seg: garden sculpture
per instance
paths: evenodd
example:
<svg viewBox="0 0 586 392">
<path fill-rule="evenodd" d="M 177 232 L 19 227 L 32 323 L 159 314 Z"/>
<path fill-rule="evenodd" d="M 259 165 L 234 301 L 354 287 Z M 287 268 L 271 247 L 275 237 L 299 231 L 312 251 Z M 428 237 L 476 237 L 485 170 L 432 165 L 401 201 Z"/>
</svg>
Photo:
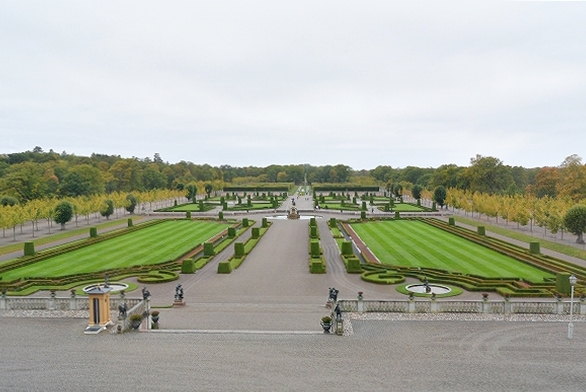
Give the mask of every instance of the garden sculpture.
<svg viewBox="0 0 586 392">
<path fill-rule="evenodd" d="M 143 299 L 146 300 L 150 297 L 150 293 L 146 287 L 146 285 L 142 290 Z"/>
<path fill-rule="evenodd" d="M 329 299 L 333 300 L 334 302 L 337 301 L 337 296 L 339 292 L 339 290 L 337 290 L 334 288 L 330 288 L 329 291 Z"/>
<path fill-rule="evenodd" d="M 175 293 L 175 299 L 180 301 L 183 300 L 183 289 L 181 284 L 179 284 L 176 286 Z"/>
<path fill-rule="evenodd" d="M 119 314 L 119 318 L 125 318 L 127 313 L 127 308 L 126 303 L 123 303 L 118 306 Z"/>
</svg>

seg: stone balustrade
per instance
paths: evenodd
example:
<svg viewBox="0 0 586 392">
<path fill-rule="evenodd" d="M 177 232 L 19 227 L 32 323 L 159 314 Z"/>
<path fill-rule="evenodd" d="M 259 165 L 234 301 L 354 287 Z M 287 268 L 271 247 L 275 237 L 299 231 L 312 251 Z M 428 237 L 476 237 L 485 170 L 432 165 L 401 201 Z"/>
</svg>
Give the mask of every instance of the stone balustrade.
<svg viewBox="0 0 586 392">
<path fill-rule="evenodd" d="M 88 297 L 71 295 L 70 297 L 58 297 L 52 294 L 48 298 L 34 297 L 19 297 L 0 295 L 0 310 L 54 310 L 58 311 L 77 310 L 89 310 L 89 304 Z M 118 310 L 118 306 L 122 301 L 126 302 L 128 308 L 131 308 L 142 302 L 142 298 L 110 298 L 110 310 Z"/>
<path fill-rule="evenodd" d="M 474 313 L 497 314 L 569 314 L 571 304 L 569 300 L 499 300 L 440 300 L 423 299 L 387 300 L 368 300 L 360 299 L 354 300 L 339 299 L 338 301 L 341 311 L 345 312 L 412 313 Z M 573 305 L 573 313 L 577 315 L 586 315 L 586 300 L 574 300 Z"/>
</svg>

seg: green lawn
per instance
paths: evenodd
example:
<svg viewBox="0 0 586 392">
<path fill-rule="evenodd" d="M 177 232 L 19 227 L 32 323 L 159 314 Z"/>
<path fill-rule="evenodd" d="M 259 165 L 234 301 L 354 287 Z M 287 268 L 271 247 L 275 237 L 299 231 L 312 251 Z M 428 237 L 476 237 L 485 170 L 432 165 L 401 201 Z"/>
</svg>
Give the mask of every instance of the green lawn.
<svg viewBox="0 0 586 392">
<path fill-rule="evenodd" d="M 403 203 L 398 203 L 393 206 L 395 207 L 391 207 L 393 211 L 406 212 L 419 212 L 424 211 L 424 209 L 415 205 Z"/>
<path fill-rule="evenodd" d="M 198 212 L 200 211 L 199 207 L 199 203 L 186 203 L 188 204 L 179 205 L 175 207 L 164 209 L 164 211 L 177 212 L 185 212 L 189 211 L 194 212 Z M 204 211 L 208 211 L 218 206 L 219 204 L 214 205 L 209 203 L 204 203 Z"/>
<path fill-rule="evenodd" d="M 140 265 L 154 264 L 175 259 L 226 229 L 230 225 L 203 221 L 179 220 L 168 221 L 108 240 L 41 261 L 37 263 L 5 272 L 2 276 L 3 281 L 10 281 L 23 277 L 56 277 L 82 273 L 94 272 L 107 269 Z"/>
<path fill-rule="evenodd" d="M 399 266 L 432 268 L 467 274 L 473 274 L 490 278 L 499 277 L 522 278 L 532 282 L 543 282 L 543 278 L 553 278 L 554 275 L 464 239 L 455 235 L 436 228 L 422 222 L 400 220 L 398 221 L 387 221 L 353 224 L 352 227 L 382 263 Z"/>
</svg>

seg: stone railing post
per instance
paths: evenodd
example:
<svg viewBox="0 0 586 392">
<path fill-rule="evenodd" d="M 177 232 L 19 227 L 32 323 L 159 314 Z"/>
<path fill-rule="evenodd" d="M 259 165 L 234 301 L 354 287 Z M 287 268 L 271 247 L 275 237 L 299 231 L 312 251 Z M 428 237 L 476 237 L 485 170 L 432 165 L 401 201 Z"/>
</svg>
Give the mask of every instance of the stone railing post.
<svg viewBox="0 0 586 392">
<path fill-rule="evenodd" d="M 47 302 L 47 310 L 55 310 L 55 301 L 56 295 L 55 291 L 51 291 L 50 296 Z"/>
<path fill-rule="evenodd" d="M 77 310 L 77 301 L 76 294 L 74 289 L 71 290 L 69 305 L 69 310 Z"/>
<path fill-rule="evenodd" d="M 430 306 L 430 311 L 433 313 L 437 313 L 438 311 L 438 303 L 436 301 L 435 295 L 434 297 L 432 294 Z"/>
<path fill-rule="evenodd" d="M 490 311 L 490 302 L 489 304 L 488 300 L 483 300 L 481 303 L 481 312 L 484 313 L 489 313 Z"/>
<path fill-rule="evenodd" d="M 512 308 L 512 306 L 510 302 L 509 298 L 505 297 L 504 308 L 504 312 L 506 315 L 511 314 Z"/>
<path fill-rule="evenodd" d="M 414 297 L 411 293 L 411 295 L 409 295 L 408 306 L 408 313 L 414 313 L 415 311 L 415 304 Z"/>
<path fill-rule="evenodd" d="M 579 314 L 582 315 L 586 314 L 586 305 L 585 301 L 581 299 L 579 302 Z"/>
<path fill-rule="evenodd" d="M 7 309 L 6 298 L 6 292 L 4 291 L 3 290 L 0 296 L 0 310 L 5 310 Z"/>
<path fill-rule="evenodd" d="M 563 314 L 564 303 L 560 300 L 562 299 L 558 299 L 556 302 L 556 314 Z"/>
<path fill-rule="evenodd" d="M 363 313 L 364 311 L 364 307 L 363 292 L 359 291 L 358 294 L 357 310 L 359 313 Z"/>
</svg>

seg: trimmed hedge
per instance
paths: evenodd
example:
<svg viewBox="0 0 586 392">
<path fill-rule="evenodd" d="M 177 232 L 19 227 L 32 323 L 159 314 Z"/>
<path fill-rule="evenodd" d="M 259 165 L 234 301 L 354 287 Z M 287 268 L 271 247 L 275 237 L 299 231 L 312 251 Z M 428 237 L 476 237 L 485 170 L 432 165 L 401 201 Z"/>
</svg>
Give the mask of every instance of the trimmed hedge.
<svg viewBox="0 0 586 392">
<path fill-rule="evenodd" d="M 159 271 L 152 271 L 145 275 L 139 276 L 136 280 L 140 283 L 150 284 L 161 283 L 166 283 L 174 281 L 180 278 L 176 272 L 164 270 Z"/>
<path fill-rule="evenodd" d="M 227 274 L 232 272 L 232 269 L 229 261 L 223 261 L 218 264 L 218 268 L 217 272 L 220 274 Z"/>
<path fill-rule="evenodd" d="M 34 242 L 25 242 L 24 245 L 24 256 L 32 256 L 36 253 L 35 252 Z"/>
<path fill-rule="evenodd" d="M 244 256 L 245 252 L 244 251 L 244 243 L 240 242 L 236 242 L 235 245 L 234 249 L 235 251 L 235 257 L 240 257 Z"/>
<path fill-rule="evenodd" d="M 196 272 L 195 261 L 192 259 L 186 259 L 182 261 L 181 273 L 184 274 L 192 274 Z"/>
<path fill-rule="evenodd" d="M 205 243 L 204 244 L 204 256 L 209 256 L 207 257 L 213 256 L 215 255 L 214 244 L 211 242 L 207 242 Z"/>
</svg>

